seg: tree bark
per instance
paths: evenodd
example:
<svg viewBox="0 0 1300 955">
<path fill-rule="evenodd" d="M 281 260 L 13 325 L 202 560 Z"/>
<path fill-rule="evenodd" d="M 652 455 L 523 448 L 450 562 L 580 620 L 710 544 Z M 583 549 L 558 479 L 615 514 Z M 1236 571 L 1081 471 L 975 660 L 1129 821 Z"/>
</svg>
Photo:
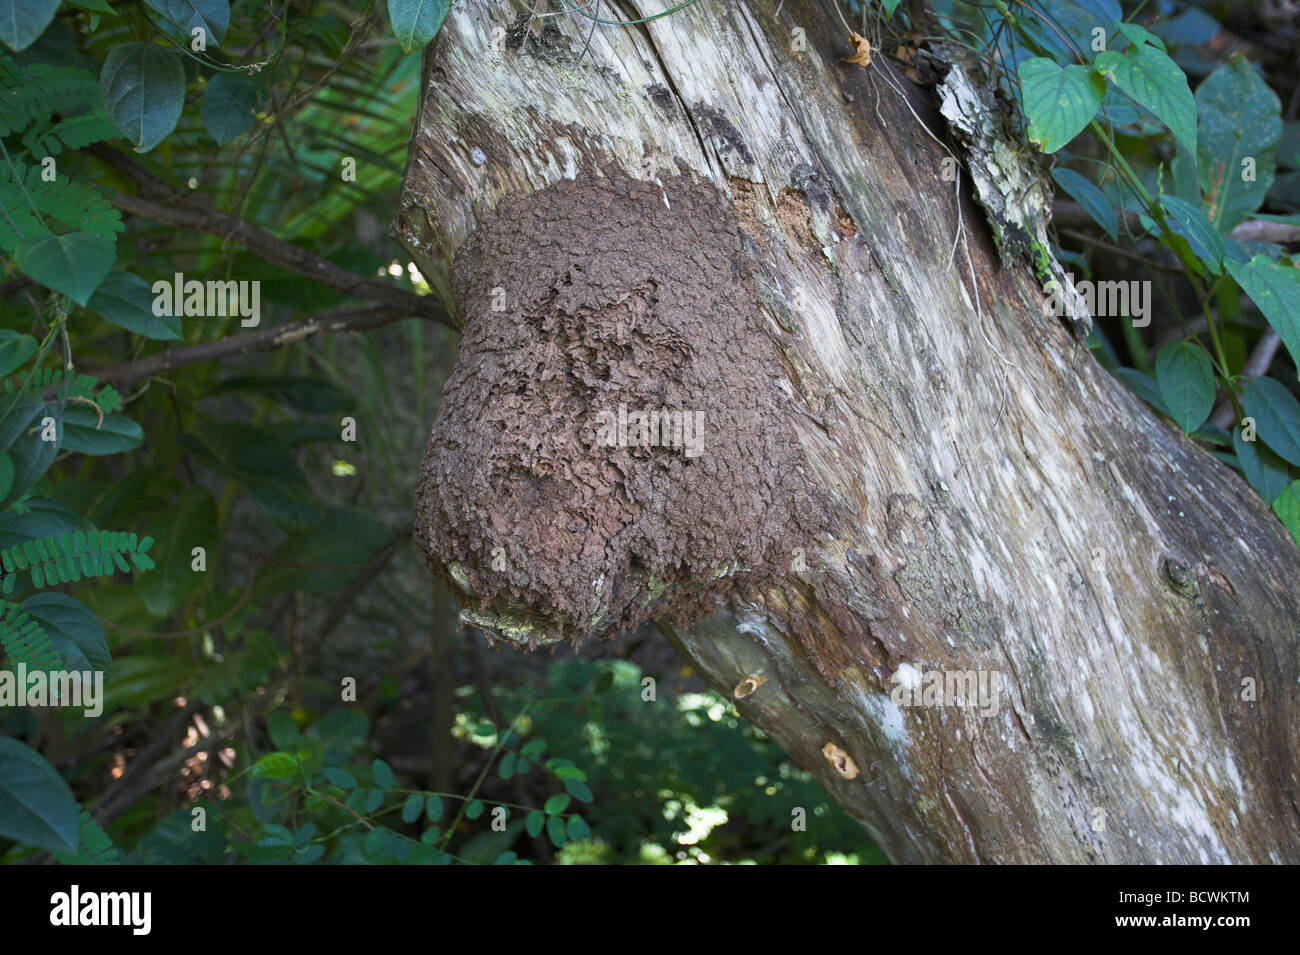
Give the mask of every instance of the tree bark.
<svg viewBox="0 0 1300 955">
<path fill-rule="evenodd" d="M 589 636 L 657 616 L 682 654 L 751 721 L 812 772 L 895 862 L 1300 863 L 1297 754 L 1300 750 L 1300 551 L 1271 512 L 1235 473 L 1164 423 L 1111 376 L 1054 316 L 1031 269 L 1000 264 L 980 210 L 944 176 L 943 123 L 926 94 L 877 54 L 862 67 L 832 6 L 809 1 L 700 2 L 644 24 L 607 27 L 572 12 L 530 20 L 525 4 L 456 3 L 427 59 L 396 232 L 466 333 L 427 452 L 415 537 L 428 562 L 457 588 L 464 618 L 498 638 L 528 645 Z M 703 455 L 671 461 L 672 448 L 605 450 L 592 436 L 593 395 L 605 405 L 658 395 L 694 398 L 713 417 Z M 595 15 L 632 22 L 664 8 L 621 0 Z M 934 680 L 975 678 L 975 699 L 933 695 Z M 674 334 L 678 359 L 662 359 Z"/>
</svg>

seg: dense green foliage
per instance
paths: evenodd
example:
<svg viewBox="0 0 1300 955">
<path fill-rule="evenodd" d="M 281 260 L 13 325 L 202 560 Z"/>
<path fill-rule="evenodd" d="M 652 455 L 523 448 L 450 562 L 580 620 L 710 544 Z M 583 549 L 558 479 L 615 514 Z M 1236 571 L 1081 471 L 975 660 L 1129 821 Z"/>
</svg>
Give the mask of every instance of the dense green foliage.
<svg viewBox="0 0 1300 955">
<path fill-rule="evenodd" d="M 1061 192 L 1076 201 L 1111 242 L 1124 240 L 1143 254 L 1134 257 L 1184 331 L 1153 351 L 1130 313 L 1097 321 L 1090 342 L 1100 360 L 1154 408 L 1239 471 L 1300 541 L 1300 401 L 1278 378 L 1295 383 L 1300 347 L 1300 259 L 1279 243 L 1234 236 L 1233 229 L 1249 219 L 1300 226 L 1300 121 L 1283 121 L 1281 101 L 1255 66 L 1239 53 L 1222 63 L 1207 62 L 1202 51 L 1219 37 L 1223 26 L 1201 6 L 1137 3 L 1127 15 L 1119 0 L 1045 0 L 1035 3 L 995 1 L 991 4 L 937 3 L 953 33 L 974 45 L 1007 98 L 1019 105 L 1027 138 L 1053 157 L 1052 175 Z M 1290 354 L 1292 367 L 1274 363 L 1276 377 L 1245 371 L 1250 349 L 1270 327 Z M 1091 281 L 1091 258 L 1057 247 L 1057 257 Z M 1154 239 L 1172 255 L 1176 269 L 1163 268 L 1143 242 Z M 1219 395 L 1231 405 L 1230 429 L 1210 422 Z M 1131 365 L 1124 366 L 1109 336 L 1120 335 Z M 1190 310 L 1178 292 L 1193 296 Z"/>
</svg>

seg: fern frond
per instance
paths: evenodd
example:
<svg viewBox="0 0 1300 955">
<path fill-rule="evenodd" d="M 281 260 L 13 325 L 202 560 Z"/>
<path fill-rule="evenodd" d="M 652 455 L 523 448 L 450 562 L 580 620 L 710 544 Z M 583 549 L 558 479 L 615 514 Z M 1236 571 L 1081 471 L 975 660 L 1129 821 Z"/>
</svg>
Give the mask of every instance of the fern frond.
<svg viewBox="0 0 1300 955">
<path fill-rule="evenodd" d="M 14 161 L 12 171 L 8 163 L 0 163 L 0 183 L 8 183 L 11 188 L 5 192 L 14 194 L 15 201 L 5 198 L 5 206 L 12 213 L 15 208 L 30 208 L 29 197 L 43 215 L 56 219 L 75 230 L 112 237 L 114 233 L 124 230 L 120 212 L 91 185 L 64 177 L 46 181 L 42 167 Z M 27 197 L 21 192 L 25 188 Z"/>
<path fill-rule="evenodd" d="M 63 661 L 57 650 L 51 643 L 38 622 L 25 612 L 16 604 L 9 601 L 0 600 L 0 646 L 15 663 L 24 663 L 29 669 L 58 670 L 63 668 Z"/>
<path fill-rule="evenodd" d="M 40 219 L 34 213 L 20 186 L 4 178 L 0 179 L 0 247 L 6 252 L 12 254 L 22 239 L 45 234 L 49 231 Z M 5 164 L 0 164 L 1 170 Z M 4 94 L 0 94 L 1 101 Z"/>
<path fill-rule="evenodd" d="M 26 130 L 30 127 L 48 125 L 51 116 L 56 113 L 69 117 L 84 113 L 98 102 L 99 88 L 96 78 L 84 69 L 41 64 L 20 68 L 9 57 L 0 57 L 0 137 Z"/>
<path fill-rule="evenodd" d="M 120 393 L 111 385 L 105 385 L 96 390 L 98 379 L 93 376 L 73 372 L 73 379 L 67 393 L 72 397 L 87 399 L 97 405 L 104 414 L 120 411 L 123 407 Z M 63 383 L 64 369 L 45 367 L 31 376 L 17 375 L 3 381 L 3 389 L 6 394 L 13 394 L 17 392 L 39 391 Z"/>
<path fill-rule="evenodd" d="M 120 135 L 99 108 L 91 112 L 57 121 L 52 127 L 33 126 L 23 135 L 23 143 L 33 157 L 40 158 L 49 155 L 57 155 L 66 150 L 73 150 Z"/>
<path fill-rule="evenodd" d="M 120 393 L 111 385 L 105 385 L 90 397 L 105 414 L 121 411 L 123 406 Z"/>
<path fill-rule="evenodd" d="M 53 857 L 63 865 L 115 865 L 121 863 L 121 853 L 112 840 L 86 810 L 82 809 L 79 816 L 78 839 L 78 849 L 76 853 L 52 852 Z"/>
<path fill-rule="evenodd" d="M 154 542 L 151 537 L 138 538 L 135 533 L 102 531 L 88 533 L 80 531 L 30 539 L 0 552 L 0 562 L 5 574 L 0 580 L 0 593 L 13 593 L 20 572 L 28 570 L 35 588 L 79 581 L 83 577 L 111 576 L 115 570 L 130 572 L 127 556 L 138 570 L 145 571 L 156 566 L 147 553 Z"/>
</svg>

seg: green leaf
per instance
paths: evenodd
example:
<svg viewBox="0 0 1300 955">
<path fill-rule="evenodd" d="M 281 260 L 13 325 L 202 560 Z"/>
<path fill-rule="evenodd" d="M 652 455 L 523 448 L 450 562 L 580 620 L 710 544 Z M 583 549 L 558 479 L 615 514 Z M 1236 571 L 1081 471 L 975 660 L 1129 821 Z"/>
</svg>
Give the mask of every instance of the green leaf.
<svg viewBox="0 0 1300 955">
<path fill-rule="evenodd" d="M 149 152 L 171 133 L 179 120 L 185 99 L 185 72 L 179 57 L 170 50 L 152 43 L 127 43 L 116 47 L 107 55 L 101 75 L 101 92 L 106 113 L 115 128 L 141 152 Z"/>
<path fill-rule="evenodd" d="M 8 448 L 8 454 L 14 467 L 14 477 L 10 493 L 11 497 L 16 497 L 28 491 L 48 469 L 59 449 L 62 435 L 62 427 L 55 409 L 40 404 L 33 417 L 28 415 L 26 406 L 20 403 L 19 410 L 15 412 L 19 419 L 27 418 L 24 429 Z M 56 440 L 46 440 L 44 420 L 47 416 L 54 419 L 54 432 Z M 4 427 L 7 422 L 0 422 L 0 430 Z"/>
<path fill-rule="evenodd" d="M 1058 167 L 1052 170 L 1052 175 L 1057 184 L 1081 206 L 1106 232 L 1113 240 L 1118 237 L 1116 211 L 1103 192 L 1091 181 L 1082 175 L 1066 167 Z"/>
<path fill-rule="evenodd" d="M 75 853 L 56 851 L 52 855 L 61 865 L 111 865 L 120 863 L 121 859 L 120 852 L 109 837 L 87 811 L 83 809 L 79 811 L 78 848 Z"/>
<path fill-rule="evenodd" d="M 1238 54 L 1203 80 L 1197 90 L 1195 100 L 1198 118 L 1200 184 L 1210 204 L 1210 219 L 1217 230 L 1226 233 L 1259 208 L 1274 179 L 1274 156 L 1282 131 L 1280 100 L 1245 58 Z"/>
<path fill-rule="evenodd" d="M 286 375 L 241 375 L 223 380 L 213 387 L 208 394 L 224 394 L 232 391 L 264 397 L 307 414 L 323 414 L 347 410 L 355 404 L 351 395 L 331 382 L 324 379 Z M 331 431 L 331 437 L 337 436 L 338 431 Z"/>
<path fill-rule="evenodd" d="M 517 857 L 517 853 L 507 850 L 496 857 L 492 864 L 495 865 L 513 865 Z"/>
<path fill-rule="evenodd" d="M 62 658 L 67 670 L 108 670 L 112 664 L 103 628 L 89 608 L 74 598 L 61 593 L 41 593 L 28 598 L 22 602 L 21 609 L 39 622 L 42 628 Z"/>
<path fill-rule="evenodd" d="M 204 91 L 200 109 L 200 118 L 206 130 L 218 144 L 223 145 L 242 133 L 253 124 L 261 96 L 261 86 L 254 80 L 241 74 L 229 73 L 219 73 L 210 79 Z"/>
<path fill-rule="evenodd" d="M 438 34 L 450 7 L 450 0 L 388 0 L 388 11 L 393 31 L 403 51 L 408 54 L 423 48 Z"/>
<path fill-rule="evenodd" d="M 1089 67 L 1074 65 L 1063 67 L 1044 57 L 1034 57 L 1022 61 L 1017 68 L 1023 100 L 1024 111 L 1029 123 L 1028 137 L 1046 153 L 1053 153 L 1069 142 L 1083 130 L 1095 115 L 1105 93 L 1105 82 Z"/>
<path fill-rule="evenodd" d="M 158 567 L 138 579 L 135 591 L 150 614 L 159 620 L 170 616 L 204 579 L 204 574 L 193 570 L 193 547 L 205 548 L 208 573 L 217 569 L 218 519 L 216 504 L 210 492 L 202 488 L 190 488 L 169 505 L 156 524 L 151 525 L 150 530 L 159 542 L 154 554 Z"/>
<path fill-rule="evenodd" d="M 383 802 L 384 794 L 381 789 L 370 789 L 366 794 L 364 798 L 364 805 L 366 813 L 374 813 L 380 808 Z"/>
<path fill-rule="evenodd" d="M 437 822 L 442 816 L 444 809 L 443 801 L 439 795 L 431 795 L 427 797 L 425 805 L 425 812 L 426 816 L 430 822 Z"/>
<path fill-rule="evenodd" d="M 94 409 L 82 404 L 70 404 L 63 408 L 60 415 L 63 428 L 61 449 L 96 456 L 115 454 L 134 449 L 142 444 L 144 436 L 143 429 L 137 422 L 120 414 L 113 413 L 105 414 L 101 424 L 100 416 Z"/>
<path fill-rule="evenodd" d="M 466 806 L 465 814 L 467 818 L 473 820 L 479 818 L 483 813 L 485 809 L 485 805 L 482 800 L 475 799 Z"/>
<path fill-rule="evenodd" d="M 304 865 L 312 863 L 322 858 L 325 852 L 325 847 L 317 842 L 297 850 L 295 863 Z"/>
<path fill-rule="evenodd" d="M 1159 390 L 1159 386 L 1153 378 L 1133 368 L 1121 367 L 1114 370 L 1113 374 L 1140 398 L 1149 404 L 1159 412 L 1167 416 L 1173 417 Z"/>
<path fill-rule="evenodd" d="M 571 796 L 567 793 L 557 793 L 548 798 L 544 804 L 543 809 L 549 815 L 561 813 L 567 808 L 571 801 Z"/>
<path fill-rule="evenodd" d="M 1168 55 L 1154 46 L 1139 44 L 1122 53 L 1111 51 L 1100 54 L 1096 60 L 1096 67 L 1134 101 L 1151 112 L 1169 128 L 1175 137 L 1193 156 L 1197 155 L 1196 107 L 1184 73 Z"/>
<path fill-rule="evenodd" d="M 1300 545 L 1300 481 L 1295 481 L 1288 486 L 1272 503 L 1273 510 L 1296 541 Z"/>
<path fill-rule="evenodd" d="M 336 765 L 345 764 L 364 745 L 369 733 L 369 721 L 364 713 L 354 710 L 335 710 L 324 715 L 309 726 L 304 735 L 323 744 L 325 762 Z"/>
<path fill-rule="evenodd" d="M 1127 22 L 1121 22 L 1117 24 L 1118 31 L 1136 45 L 1147 43 L 1153 45 L 1162 51 L 1167 50 L 1163 39 L 1139 24 Z"/>
<path fill-rule="evenodd" d="M 545 750 L 547 746 L 545 739 L 537 738 L 526 743 L 522 746 L 520 751 L 521 755 L 527 758 L 536 760 Z"/>
<path fill-rule="evenodd" d="M 12 509 L 0 512 L 0 550 L 21 544 L 25 541 L 39 537 L 57 536 L 86 529 L 86 523 L 78 514 L 52 499 L 44 497 L 30 497 L 25 503 L 27 511 L 20 513 Z"/>
<path fill-rule="evenodd" d="M 1247 441 L 1241 437 L 1241 427 L 1233 431 L 1233 446 L 1243 473 L 1250 485 L 1266 503 L 1271 503 L 1287 486 L 1291 479 L 1285 462 L 1259 440 Z"/>
<path fill-rule="evenodd" d="M 0 378 L 5 377 L 24 364 L 37 351 L 37 343 L 34 337 L 22 334 L 9 329 L 0 329 Z"/>
<path fill-rule="evenodd" d="M 1174 46 L 1196 46 L 1205 44 L 1220 32 L 1222 28 L 1216 20 L 1204 11 L 1194 6 L 1187 6 L 1176 16 L 1169 19 L 1160 18 L 1153 25 L 1153 30 Z"/>
<path fill-rule="evenodd" d="M 1206 422 L 1191 435 L 1194 439 L 1225 447 L 1231 446 L 1232 440 L 1231 434 L 1228 430 Z"/>
<path fill-rule="evenodd" d="M 1156 377 L 1161 395 L 1175 422 L 1186 432 L 1191 433 L 1205 421 L 1212 410 L 1215 393 L 1215 379 L 1211 360 L 1203 348 L 1185 340 L 1168 344 L 1161 348 L 1156 361 Z"/>
<path fill-rule="evenodd" d="M 0 836 L 23 843 L 57 851 L 76 852 L 78 847 L 78 806 L 69 788 L 56 771 L 42 756 L 20 741 L 0 736 Z"/>
<path fill-rule="evenodd" d="M 147 5 L 165 17 L 185 34 L 187 42 L 195 29 L 203 29 L 208 39 L 219 45 L 223 42 L 230 18 L 230 5 L 228 0 L 144 0 Z"/>
<path fill-rule="evenodd" d="M 0 419 L 0 449 L 7 450 L 28 435 L 31 430 L 39 426 L 39 418 L 44 416 L 47 406 L 41 398 L 31 394 L 23 394 L 10 411 L 9 403 L 13 398 L 8 398 L 0 403 L 0 411 L 7 412 Z"/>
<path fill-rule="evenodd" d="M 561 780 L 574 779 L 581 781 L 586 781 L 587 777 L 584 771 L 573 765 L 557 765 L 552 770 L 554 775 Z"/>
<path fill-rule="evenodd" d="M 586 783 L 576 779 L 565 779 L 563 784 L 566 791 L 581 802 L 589 803 L 593 801 L 594 796 Z"/>
<path fill-rule="evenodd" d="M 547 818 L 546 828 L 548 836 L 553 845 L 557 848 L 561 848 L 567 840 L 566 827 L 565 820 L 559 816 L 551 816 Z"/>
<path fill-rule="evenodd" d="M 14 467 L 12 461 L 6 452 L 0 452 L 0 501 L 5 500 L 8 496 L 13 484 L 14 474 Z"/>
<path fill-rule="evenodd" d="M 314 38 L 325 51 L 333 58 L 338 58 L 347 41 L 349 34 L 348 26 L 340 18 L 330 13 L 323 13 L 312 17 L 299 27 L 303 35 Z"/>
<path fill-rule="evenodd" d="M 35 281 L 53 290 L 67 295 L 80 305 L 85 305 L 112 268 L 116 255 L 114 239 L 81 231 L 59 235 L 43 235 L 26 238 L 17 245 L 15 259 L 19 269 Z"/>
<path fill-rule="evenodd" d="M 569 818 L 566 828 L 566 832 L 568 839 L 575 841 L 579 841 L 587 839 L 591 834 L 591 829 L 584 819 L 579 815 L 574 815 Z"/>
<path fill-rule="evenodd" d="M 268 734 L 273 745 L 282 750 L 297 750 L 300 738 L 300 732 L 296 723 L 289 712 L 282 710 L 275 710 L 268 718 Z"/>
<path fill-rule="evenodd" d="M 420 816 L 424 808 L 424 798 L 422 794 L 418 793 L 412 793 L 407 798 L 403 805 L 401 812 L 402 821 L 408 824 L 415 822 Z"/>
<path fill-rule="evenodd" d="M 525 820 L 525 827 L 530 838 L 536 838 L 545 826 L 547 817 L 539 810 L 531 810 Z"/>
<path fill-rule="evenodd" d="M 501 779 L 506 780 L 511 779 L 515 772 L 516 756 L 514 753 L 506 753 L 501 759 L 498 770 Z"/>
<path fill-rule="evenodd" d="M 388 843 L 388 830 L 381 827 L 374 827 L 366 835 L 364 841 L 364 848 L 367 855 L 373 857 L 379 857 L 385 854 Z"/>
<path fill-rule="evenodd" d="M 1194 204 L 1172 195 L 1160 195 L 1160 203 L 1166 214 L 1172 231 L 1186 240 L 1194 254 L 1215 275 L 1223 275 L 1224 246 L 1223 239 L 1211 223 L 1200 203 Z"/>
<path fill-rule="evenodd" d="M 119 327 L 151 339 L 162 340 L 176 340 L 181 338 L 181 322 L 179 316 L 155 314 L 153 308 L 155 297 L 151 285 L 138 275 L 124 271 L 114 271 L 109 273 L 90 298 L 86 307 Z"/>
<path fill-rule="evenodd" d="M 59 4 L 59 0 L 0 0 L 0 40 L 13 51 L 18 52 L 25 49 L 44 33 L 54 16 Z"/>
<path fill-rule="evenodd" d="M 266 779 L 288 779 L 297 775 L 300 770 L 300 763 L 296 756 L 290 753 L 277 751 L 265 754 L 254 765 L 251 771 L 253 776 Z"/>
<path fill-rule="evenodd" d="M 357 786 L 357 780 L 352 774 L 338 767 L 325 767 L 322 771 L 324 778 L 332 784 L 345 791 L 353 789 Z"/>
<path fill-rule="evenodd" d="M 1246 415 L 1255 419 L 1258 437 L 1282 458 L 1292 464 L 1300 466 L 1300 403 L 1281 383 L 1270 378 L 1254 378 L 1247 383 L 1243 392 L 1242 403 Z"/>
<path fill-rule="evenodd" d="M 375 759 L 372 764 L 371 769 L 373 777 L 377 785 L 384 789 L 390 789 L 395 787 L 396 783 L 395 777 L 390 767 L 382 759 Z"/>
<path fill-rule="evenodd" d="M 1247 263 L 1227 261 L 1228 271 L 1268 320 L 1286 346 L 1297 366 L 1300 367 L 1300 268 L 1280 265 L 1258 254 Z"/>
<path fill-rule="evenodd" d="M 104 0 L 68 0 L 70 5 L 87 11 L 111 15 L 116 15 L 116 11 Z"/>
<path fill-rule="evenodd" d="M 362 570 L 364 566 L 392 537 L 392 530 L 381 523 L 369 512 L 358 509 L 336 508 L 328 512 L 323 522 L 314 529 L 291 538 L 275 552 L 274 558 L 281 566 L 272 565 L 259 575 L 259 587 L 265 587 L 267 592 L 297 589 L 315 593 L 337 592 Z"/>
</svg>

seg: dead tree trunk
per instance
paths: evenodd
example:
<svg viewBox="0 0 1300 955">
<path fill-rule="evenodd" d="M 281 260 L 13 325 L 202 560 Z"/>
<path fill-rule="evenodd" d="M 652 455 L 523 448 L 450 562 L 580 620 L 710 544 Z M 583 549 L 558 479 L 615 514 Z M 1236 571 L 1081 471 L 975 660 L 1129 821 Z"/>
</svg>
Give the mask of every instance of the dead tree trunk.
<svg viewBox="0 0 1300 955">
<path fill-rule="evenodd" d="M 526 5 L 469 0 L 455 4 L 427 62 L 396 232 L 465 328 L 426 458 L 415 537 L 428 561 L 457 588 L 465 619 L 492 636 L 528 646 L 665 617 L 678 649 L 752 721 L 813 772 L 896 862 L 1300 862 L 1297 755 L 1300 750 L 1300 552 L 1273 515 L 1231 471 L 1165 425 L 1106 373 L 1048 310 L 1030 269 L 1000 267 L 980 211 L 943 176 L 942 121 L 926 97 L 877 57 L 868 68 L 844 61 L 853 51 L 835 12 L 814 2 L 701 2 L 641 25 L 609 27 L 571 13 L 530 20 Z M 638 446 L 635 411 L 686 411 L 677 445 Z M 663 8 L 624 0 L 598 7 L 606 20 L 638 20 Z M 608 447 L 611 419 L 633 440 Z"/>
</svg>

